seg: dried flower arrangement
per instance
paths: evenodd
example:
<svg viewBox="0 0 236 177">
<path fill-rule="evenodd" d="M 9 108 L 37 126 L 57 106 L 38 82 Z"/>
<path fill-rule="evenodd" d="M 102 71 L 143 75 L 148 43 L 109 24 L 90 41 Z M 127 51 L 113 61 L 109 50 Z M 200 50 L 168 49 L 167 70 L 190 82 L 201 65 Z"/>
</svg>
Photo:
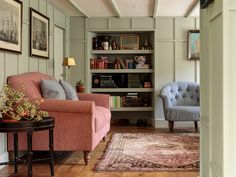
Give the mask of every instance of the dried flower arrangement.
<svg viewBox="0 0 236 177">
<path fill-rule="evenodd" d="M 8 85 L 4 85 L 2 90 L 0 93 L 0 113 L 2 113 L 4 119 L 5 118 L 9 118 L 17 120 L 26 120 L 39 121 L 44 119 L 44 118 L 49 116 L 47 112 L 41 110 L 39 105 L 41 104 L 42 100 L 30 100 L 26 95 L 19 91 L 12 88 Z"/>
</svg>

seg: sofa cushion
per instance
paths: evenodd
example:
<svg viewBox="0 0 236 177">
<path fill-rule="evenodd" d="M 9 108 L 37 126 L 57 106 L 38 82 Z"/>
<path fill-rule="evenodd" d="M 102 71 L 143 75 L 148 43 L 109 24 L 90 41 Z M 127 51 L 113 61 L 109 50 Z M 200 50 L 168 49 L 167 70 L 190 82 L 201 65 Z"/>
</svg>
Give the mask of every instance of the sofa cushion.
<svg viewBox="0 0 236 177">
<path fill-rule="evenodd" d="M 174 106 L 172 107 L 168 107 L 166 110 L 166 120 L 179 121 L 199 121 L 200 119 L 200 107 L 198 106 Z"/>
<path fill-rule="evenodd" d="M 60 78 L 59 82 L 64 90 L 65 91 L 66 99 L 69 100 L 78 100 L 78 97 L 76 92 L 72 85 L 65 81 L 61 79 Z"/>
<path fill-rule="evenodd" d="M 60 99 L 65 100 L 66 98 L 65 93 L 62 87 L 59 83 L 58 81 L 54 80 L 43 80 L 42 78 L 40 86 L 42 91 L 43 98 L 45 98 Z"/>
<path fill-rule="evenodd" d="M 11 87 L 20 91 L 24 93 L 27 97 L 35 99 L 36 98 L 42 98 L 40 87 L 41 79 L 49 80 L 53 80 L 54 79 L 53 77 L 42 73 L 36 72 L 28 72 L 26 73 L 21 74 L 17 75 L 9 76 L 8 75 L 7 82 Z"/>
<path fill-rule="evenodd" d="M 99 106 L 96 106 L 95 109 L 95 132 L 97 132 L 110 122 L 111 113 L 109 109 Z"/>
</svg>

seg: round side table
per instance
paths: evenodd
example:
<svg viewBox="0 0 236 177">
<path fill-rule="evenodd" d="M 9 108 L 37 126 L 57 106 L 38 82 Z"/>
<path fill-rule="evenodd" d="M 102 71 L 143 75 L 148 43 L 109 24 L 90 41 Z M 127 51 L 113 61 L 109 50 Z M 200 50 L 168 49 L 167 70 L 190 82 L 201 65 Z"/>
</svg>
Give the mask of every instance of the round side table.
<svg viewBox="0 0 236 177">
<path fill-rule="evenodd" d="M 13 133 L 14 135 L 14 160 L 9 162 L 4 162 L 0 163 L 0 165 L 14 164 L 15 166 L 15 173 L 19 172 L 18 171 L 18 162 L 20 161 L 18 157 L 18 133 L 21 132 L 27 132 L 27 145 L 28 143 L 27 150 L 27 155 L 28 173 L 28 177 L 32 177 L 32 158 L 33 154 L 32 149 L 32 135 L 34 131 L 41 131 L 48 130 L 49 132 L 49 156 L 50 166 L 51 176 L 54 176 L 54 157 L 53 152 L 54 154 L 53 145 L 53 130 L 55 126 L 55 119 L 52 117 L 48 117 L 41 121 L 26 121 L 22 120 L 18 121 L 14 121 L 0 120 L 0 132 L 3 133 Z"/>
</svg>

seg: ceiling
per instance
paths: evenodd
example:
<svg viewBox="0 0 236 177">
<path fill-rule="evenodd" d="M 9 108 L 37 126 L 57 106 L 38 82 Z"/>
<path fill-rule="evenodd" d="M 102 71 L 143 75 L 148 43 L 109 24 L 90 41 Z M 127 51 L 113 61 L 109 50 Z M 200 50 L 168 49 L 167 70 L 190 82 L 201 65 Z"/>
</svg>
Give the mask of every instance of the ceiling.
<svg viewBox="0 0 236 177">
<path fill-rule="evenodd" d="M 164 17 L 169 16 L 167 17 L 180 16 L 199 16 L 199 0 L 46 0 L 49 1 L 60 9 L 64 11 L 66 15 L 73 16 L 99 17 L 157 17 Z"/>
</svg>

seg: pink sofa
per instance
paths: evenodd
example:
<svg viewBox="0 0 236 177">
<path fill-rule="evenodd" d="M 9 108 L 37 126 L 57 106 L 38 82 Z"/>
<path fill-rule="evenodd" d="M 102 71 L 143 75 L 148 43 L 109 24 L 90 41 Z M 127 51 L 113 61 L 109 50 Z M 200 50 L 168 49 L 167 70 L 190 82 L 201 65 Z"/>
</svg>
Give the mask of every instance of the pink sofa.
<svg viewBox="0 0 236 177">
<path fill-rule="evenodd" d="M 41 105 L 42 110 L 48 111 L 50 116 L 55 117 L 54 142 L 54 151 L 83 151 L 85 164 L 88 164 L 90 157 L 90 152 L 95 149 L 97 145 L 106 135 L 110 129 L 110 122 L 111 114 L 109 104 L 109 95 L 101 94 L 93 94 L 79 93 L 79 101 L 49 99 L 45 99 Z M 31 72 L 22 74 L 8 77 L 8 84 L 12 87 L 18 89 L 23 83 L 24 87 L 22 91 L 29 97 L 33 99 L 38 98 L 42 98 L 40 87 L 40 83 L 41 79 L 54 79 L 53 77 L 37 72 Z M 35 132 L 33 135 L 33 150 L 48 150 L 48 131 L 42 131 L 40 132 Z M 23 134 L 19 134 L 19 150 L 25 150 L 27 146 L 26 135 L 22 133 Z M 8 148 L 9 150 L 13 149 L 13 138 L 12 134 L 9 134 L 8 139 Z"/>
</svg>

